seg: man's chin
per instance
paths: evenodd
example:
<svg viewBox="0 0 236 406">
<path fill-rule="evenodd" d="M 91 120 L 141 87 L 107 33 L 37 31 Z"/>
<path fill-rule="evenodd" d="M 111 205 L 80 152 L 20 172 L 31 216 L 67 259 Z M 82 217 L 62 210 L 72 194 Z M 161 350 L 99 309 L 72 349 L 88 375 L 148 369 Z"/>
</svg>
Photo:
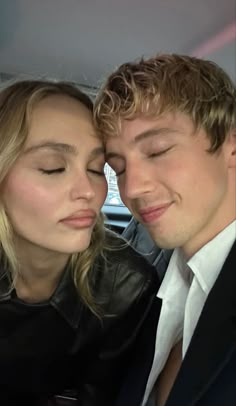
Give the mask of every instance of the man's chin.
<svg viewBox="0 0 236 406">
<path fill-rule="evenodd" d="M 176 248 L 179 244 L 177 243 L 176 239 L 173 238 L 173 236 L 161 235 L 157 233 L 153 232 L 152 232 L 148 230 L 151 237 L 158 247 L 162 249 L 172 249 Z"/>
</svg>

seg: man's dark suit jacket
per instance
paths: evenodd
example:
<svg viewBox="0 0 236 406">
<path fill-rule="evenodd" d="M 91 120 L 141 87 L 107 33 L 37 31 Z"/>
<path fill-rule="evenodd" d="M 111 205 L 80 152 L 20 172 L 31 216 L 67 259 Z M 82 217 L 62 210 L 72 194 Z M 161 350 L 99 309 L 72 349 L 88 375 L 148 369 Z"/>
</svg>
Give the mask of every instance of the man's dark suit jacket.
<svg viewBox="0 0 236 406">
<path fill-rule="evenodd" d="M 235 242 L 211 291 L 208 296 L 188 349 L 176 379 L 165 406 L 236 406 L 236 242 Z M 122 390 L 115 406 L 141 406 L 142 400 L 154 357 L 156 333 L 162 301 L 157 298 L 136 345 L 136 352 L 131 366 L 125 378 Z M 160 255 L 160 262 L 158 266 L 163 266 L 163 257 Z"/>
</svg>

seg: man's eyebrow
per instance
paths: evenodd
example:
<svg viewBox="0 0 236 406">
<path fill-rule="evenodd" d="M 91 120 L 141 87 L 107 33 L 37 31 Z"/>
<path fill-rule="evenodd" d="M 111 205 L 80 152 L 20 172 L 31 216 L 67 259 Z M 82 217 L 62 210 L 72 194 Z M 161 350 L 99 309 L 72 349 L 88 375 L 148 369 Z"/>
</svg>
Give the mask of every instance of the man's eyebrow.
<svg viewBox="0 0 236 406">
<path fill-rule="evenodd" d="M 76 155 L 77 153 L 75 146 L 69 144 L 63 143 L 54 142 L 50 141 L 46 141 L 35 145 L 33 145 L 25 150 L 24 153 L 25 154 L 35 152 L 41 149 L 51 149 L 58 152 L 63 152 L 72 154 Z"/>
<path fill-rule="evenodd" d="M 157 128 L 153 128 L 142 132 L 136 135 L 132 141 L 130 142 L 133 144 L 141 142 L 146 139 L 160 135 L 175 133 L 179 133 L 179 131 L 175 129 L 169 127 L 165 127 L 161 128 L 159 127 Z M 113 152 L 112 151 L 110 152 L 105 153 L 105 157 L 107 161 L 112 158 L 125 159 L 119 153 Z"/>
<path fill-rule="evenodd" d="M 135 136 L 133 140 L 134 143 L 139 142 L 147 138 L 156 136 L 161 135 L 175 133 L 179 133 L 179 131 L 170 127 L 166 127 L 160 128 L 153 128 L 142 132 Z"/>
</svg>

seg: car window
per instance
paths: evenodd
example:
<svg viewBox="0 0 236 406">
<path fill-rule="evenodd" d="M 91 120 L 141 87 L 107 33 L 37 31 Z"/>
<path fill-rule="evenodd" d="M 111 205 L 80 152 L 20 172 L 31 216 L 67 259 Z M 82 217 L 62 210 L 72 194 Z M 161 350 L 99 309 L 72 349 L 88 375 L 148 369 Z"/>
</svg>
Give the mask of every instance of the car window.
<svg viewBox="0 0 236 406">
<path fill-rule="evenodd" d="M 124 206 L 124 205 L 120 197 L 119 191 L 118 190 L 116 174 L 108 164 L 106 164 L 105 167 L 105 173 L 108 184 L 108 193 L 104 204 L 107 205 L 120 206 Z"/>
</svg>

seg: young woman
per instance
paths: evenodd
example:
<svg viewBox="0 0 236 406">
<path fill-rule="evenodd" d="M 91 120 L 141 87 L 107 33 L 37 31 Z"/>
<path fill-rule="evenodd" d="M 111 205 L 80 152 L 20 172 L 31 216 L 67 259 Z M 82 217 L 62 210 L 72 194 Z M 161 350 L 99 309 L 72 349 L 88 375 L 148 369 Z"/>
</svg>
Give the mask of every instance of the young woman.
<svg viewBox="0 0 236 406">
<path fill-rule="evenodd" d="M 86 95 L 70 84 L 41 81 L 22 81 L 9 86 L 0 92 L 0 372 L 0 404 L 5 406 L 18 404 L 21 400 L 25 406 L 60 404 L 72 404 L 69 398 L 74 397 L 73 403 L 82 406 L 112 406 L 122 385 L 122 380 L 133 353 L 136 338 L 151 308 L 158 286 L 156 274 L 152 267 L 119 237 L 104 228 L 101 210 L 107 191 L 107 185 L 104 173 L 104 154 L 102 142 L 95 133 L 92 118 L 93 104 Z"/>
</svg>

